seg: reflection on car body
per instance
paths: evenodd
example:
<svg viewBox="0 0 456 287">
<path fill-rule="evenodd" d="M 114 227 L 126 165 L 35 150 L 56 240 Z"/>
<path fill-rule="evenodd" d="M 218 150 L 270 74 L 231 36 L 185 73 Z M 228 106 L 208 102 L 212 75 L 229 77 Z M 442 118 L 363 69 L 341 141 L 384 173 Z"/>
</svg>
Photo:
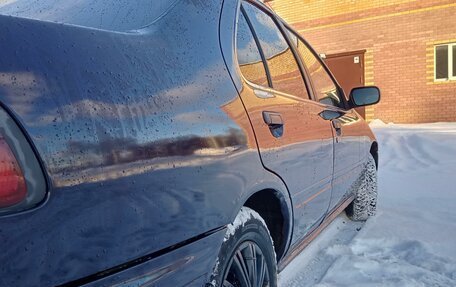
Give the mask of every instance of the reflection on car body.
<svg viewBox="0 0 456 287">
<path fill-rule="evenodd" d="M 337 214 L 350 204 L 372 158 L 378 161 L 376 140 L 365 121 L 353 110 L 357 103 L 372 104 L 379 100 L 378 90 L 369 90 L 369 96 L 358 102 L 343 92 L 329 71 L 305 40 L 258 1 L 209 1 L 165 0 L 155 3 L 137 2 L 19 0 L 0 4 L 0 88 L 0 136 L 2 140 L 0 185 L 1 286 L 119 286 L 148 284 L 164 286 L 204 285 L 244 286 L 247 277 L 261 284 L 276 285 L 276 268 L 281 269 Z M 254 251 L 263 275 L 253 274 L 249 268 L 240 273 L 236 264 L 249 257 Z M 248 226 L 257 226 L 257 231 L 248 230 Z M 367 93 L 360 89 L 356 97 Z"/>
</svg>

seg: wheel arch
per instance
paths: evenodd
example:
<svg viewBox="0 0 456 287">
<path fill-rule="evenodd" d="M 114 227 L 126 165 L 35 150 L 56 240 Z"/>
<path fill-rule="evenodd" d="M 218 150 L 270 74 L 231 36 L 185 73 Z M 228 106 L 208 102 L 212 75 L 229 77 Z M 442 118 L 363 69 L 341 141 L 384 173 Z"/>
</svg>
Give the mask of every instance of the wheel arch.
<svg viewBox="0 0 456 287">
<path fill-rule="evenodd" d="M 373 141 L 371 145 L 370 152 L 370 153 L 373 157 L 375 161 L 376 167 L 378 169 L 379 160 L 378 151 L 378 143 L 375 141 Z"/>
<path fill-rule="evenodd" d="M 246 199 L 243 205 L 248 207 L 258 212 L 265 221 L 274 243 L 274 247 L 276 252 L 277 262 L 279 262 L 281 258 L 283 258 L 287 251 L 292 237 L 292 221 L 293 215 L 290 201 L 288 197 L 288 193 L 284 194 L 282 191 L 272 188 L 265 188 L 253 193 Z"/>
</svg>

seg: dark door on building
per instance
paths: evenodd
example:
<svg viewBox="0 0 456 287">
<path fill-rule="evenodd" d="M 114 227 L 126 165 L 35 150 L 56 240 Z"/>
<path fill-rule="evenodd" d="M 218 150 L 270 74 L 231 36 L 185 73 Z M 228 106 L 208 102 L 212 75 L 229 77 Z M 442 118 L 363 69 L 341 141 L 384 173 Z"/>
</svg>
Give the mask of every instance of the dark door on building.
<svg viewBox="0 0 456 287">
<path fill-rule="evenodd" d="M 364 55 L 365 51 L 353 51 L 355 52 L 339 53 L 340 54 L 326 55 L 325 61 L 327 65 L 344 91 L 347 98 L 351 90 L 355 87 L 364 86 Z M 365 111 L 364 107 L 358 108 L 356 110 L 364 119 L 365 115 Z"/>
</svg>

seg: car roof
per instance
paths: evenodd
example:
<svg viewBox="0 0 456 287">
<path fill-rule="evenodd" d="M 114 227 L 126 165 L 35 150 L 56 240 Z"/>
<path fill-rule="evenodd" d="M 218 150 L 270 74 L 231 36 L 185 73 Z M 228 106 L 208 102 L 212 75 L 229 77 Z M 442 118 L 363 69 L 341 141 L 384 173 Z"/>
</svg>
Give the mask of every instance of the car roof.
<svg viewBox="0 0 456 287">
<path fill-rule="evenodd" d="M 98 0 L 4 0 L 0 2 L 0 15 L 5 15 L 54 22 L 76 25 L 99 29 L 123 32 L 140 29 L 155 21 L 170 10 L 179 0 L 137 0 L 133 1 L 129 0 L 118 0 L 114 1 Z"/>
</svg>

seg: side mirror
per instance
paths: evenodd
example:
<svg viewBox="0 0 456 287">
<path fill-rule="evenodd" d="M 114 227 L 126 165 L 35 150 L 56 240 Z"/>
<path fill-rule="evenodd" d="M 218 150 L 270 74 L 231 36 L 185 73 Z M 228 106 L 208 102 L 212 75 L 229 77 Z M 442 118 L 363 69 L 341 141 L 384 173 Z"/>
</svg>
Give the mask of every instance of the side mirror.
<svg viewBox="0 0 456 287">
<path fill-rule="evenodd" d="M 371 105 L 376 104 L 380 101 L 380 91 L 378 87 L 372 86 L 368 86 L 366 87 L 361 87 L 353 88 L 351 91 L 350 95 L 349 100 L 353 108 L 354 107 L 359 107 Z"/>
</svg>

